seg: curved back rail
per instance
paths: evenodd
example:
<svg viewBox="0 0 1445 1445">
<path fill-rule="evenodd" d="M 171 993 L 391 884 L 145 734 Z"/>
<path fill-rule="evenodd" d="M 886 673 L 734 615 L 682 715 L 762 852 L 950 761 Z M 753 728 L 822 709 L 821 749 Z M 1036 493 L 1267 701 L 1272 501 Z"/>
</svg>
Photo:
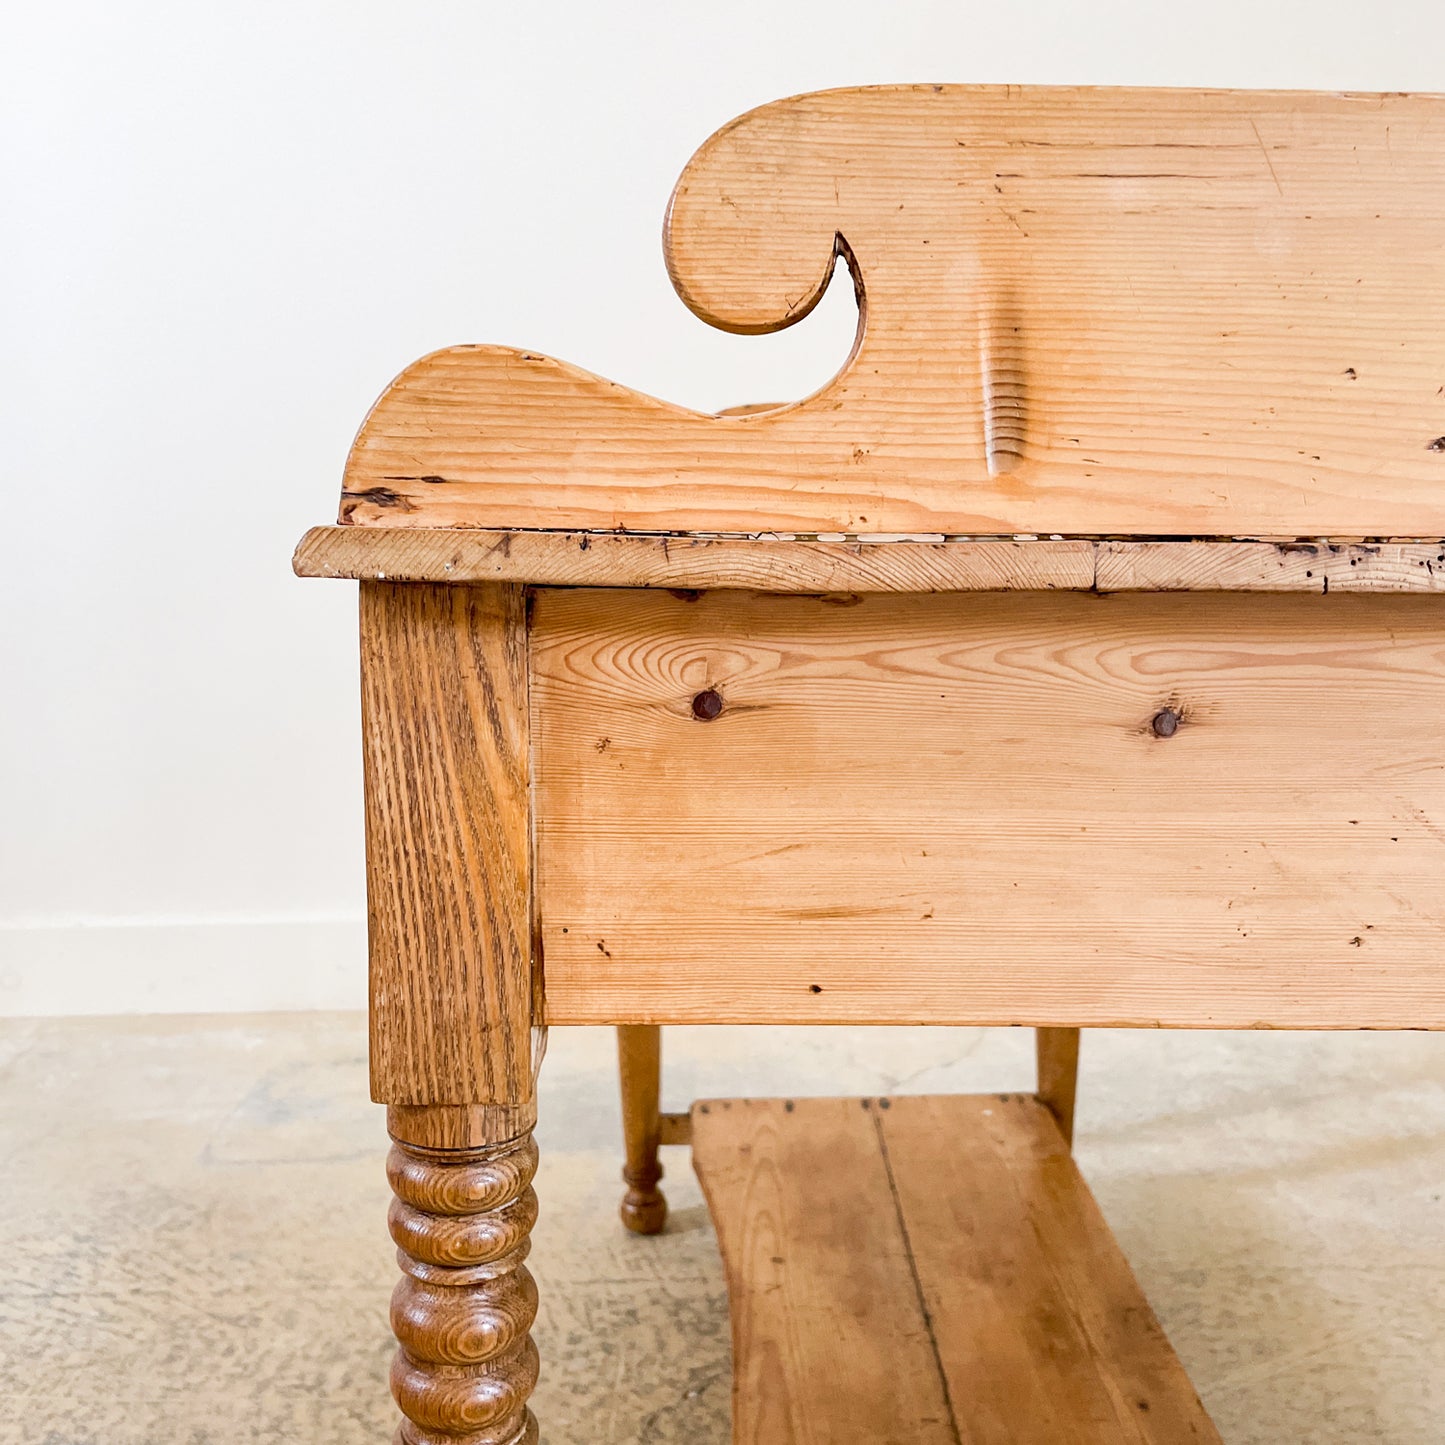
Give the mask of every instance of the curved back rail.
<svg viewBox="0 0 1445 1445">
<path fill-rule="evenodd" d="M 347 465 L 340 521 L 355 527 L 620 530 L 711 533 L 1419 537 L 1445 534 L 1445 98 L 1430 96 L 916 85 L 826 92 L 766 105 L 723 128 L 690 161 L 670 202 L 665 239 L 667 267 L 682 298 L 703 319 L 730 332 L 769 332 L 800 321 L 822 295 L 838 256 L 852 269 L 861 311 L 855 348 L 830 384 L 798 403 L 741 415 L 702 415 L 629 390 L 542 355 L 494 346 L 457 346 L 417 361 L 387 389 L 364 424 Z"/>
</svg>

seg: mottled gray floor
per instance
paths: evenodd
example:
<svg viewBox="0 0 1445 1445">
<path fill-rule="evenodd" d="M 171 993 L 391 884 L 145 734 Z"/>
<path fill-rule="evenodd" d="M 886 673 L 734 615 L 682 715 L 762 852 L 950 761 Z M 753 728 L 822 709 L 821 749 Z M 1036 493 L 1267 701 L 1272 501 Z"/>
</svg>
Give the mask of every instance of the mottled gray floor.
<svg viewBox="0 0 1445 1445">
<path fill-rule="evenodd" d="M 0 1285 L 0 1445 L 353 1445 L 390 1438 L 385 1307 L 395 1270 L 384 1232 L 383 1120 L 366 1101 L 363 1021 L 354 1015 L 12 1022 L 0 1024 L 0 1222 L 7 1264 Z M 1087 1036 L 1078 1153 L 1112 1224 L 1230 1445 L 1440 1445 L 1445 1427 L 1445 1037 L 1423 1035 L 1103 1034 Z M 728 1357 L 724 1292 L 713 1240 L 684 1152 L 669 1152 L 673 1229 L 661 1240 L 630 1240 L 616 1224 L 617 1125 L 611 1039 L 604 1030 L 556 1034 L 544 1073 L 540 1223 L 533 1260 L 544 1298 L 537 1332 L 545 1368 L 536 1403 L 547 1445 L 727 1445 Z M 938 1091 L 1025 1087 L 1031 1042 L 1025 1031 L 671 1030 L 668 1101 L 728 1093 Z"/>
</svg>

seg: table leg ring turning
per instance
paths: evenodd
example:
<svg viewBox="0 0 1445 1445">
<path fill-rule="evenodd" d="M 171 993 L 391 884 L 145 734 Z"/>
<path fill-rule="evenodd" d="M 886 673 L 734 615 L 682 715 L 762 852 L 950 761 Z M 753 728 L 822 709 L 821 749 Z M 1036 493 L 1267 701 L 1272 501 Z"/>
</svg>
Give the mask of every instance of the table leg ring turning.
<svg viewBox="0 0 1445 1445">
<path fill-rule="evenodd" d="M 388 1220 L 403 1275 L 392 1298 L 391 1322 L 400 1345 L 391 1376 L 393 1394 L 405 1418 L 393 1445 L 535 1445 L 539 1430 L 527 1403 L 538 1379 L 538 1354 L 529 1332 L 537 1313 L 537 1289 L 525 1264 L 538 1204 L 531 1184 L 537 1165 L 537 1150 L 530 1134 L 498 1145 L 466 1150 L 428 1150 L 396 1140 L 388 1160 L 388 1176 L 395 1195 Z"/>
</svg>

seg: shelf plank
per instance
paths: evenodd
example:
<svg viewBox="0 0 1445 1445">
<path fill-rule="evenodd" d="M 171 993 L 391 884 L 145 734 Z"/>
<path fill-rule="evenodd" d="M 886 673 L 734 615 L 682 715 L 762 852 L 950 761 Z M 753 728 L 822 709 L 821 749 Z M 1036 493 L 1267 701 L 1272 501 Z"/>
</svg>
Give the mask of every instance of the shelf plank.
<svg viewBox="0 0 1445 1445">
<path fill-rule="evenodd" d="M 694 1106 L 694 1161 L 716 1224 L 728 1282 L 734 1330 L 734 1445 L 826 1445 L 855 1439 L 881 1445 L 1219 1445 L 1216 1432 L 1071 1157 L 1051 1114 L 1032 1096 L 990 1096 L 917 1098 L 705 1101 Z"/>
</svg>

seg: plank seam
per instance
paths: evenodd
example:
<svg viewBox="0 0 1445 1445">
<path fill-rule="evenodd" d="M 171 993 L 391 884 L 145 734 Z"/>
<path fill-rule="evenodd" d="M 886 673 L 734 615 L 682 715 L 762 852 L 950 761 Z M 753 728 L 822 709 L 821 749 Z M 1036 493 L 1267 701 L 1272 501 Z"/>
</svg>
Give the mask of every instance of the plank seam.
<svg viewBox="0 0 1445 1445">
<path fill-rule="evenodd" d="M 881 1117 L 881 1109 L 885 1105 L 880 1098 L 880 1110 L 870 1110 L 884 1168 L 917 1300 L 924 1323 L 944 1400 L 949 1416 L 949 1423 L 954 1445 L 963 1445 L 957 1414 L 934 1328 L 933 1318 L 926 1299 L 894 1172 Z"/>
</svg>

